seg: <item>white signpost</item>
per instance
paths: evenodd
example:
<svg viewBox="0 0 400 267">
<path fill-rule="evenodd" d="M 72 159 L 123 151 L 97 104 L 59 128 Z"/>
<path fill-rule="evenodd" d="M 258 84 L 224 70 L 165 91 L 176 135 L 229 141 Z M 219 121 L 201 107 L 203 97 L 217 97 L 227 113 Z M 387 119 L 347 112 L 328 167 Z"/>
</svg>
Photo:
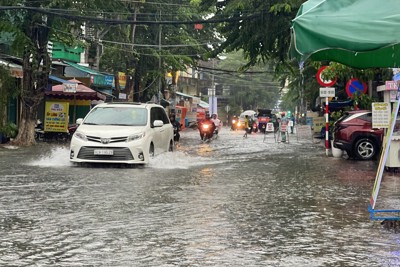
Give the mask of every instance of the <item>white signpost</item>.
<svg viewBox="0 0 400 267">
<path fill-rule="evenodd" d="M 325 97 L 325 119 L 326 123 L 325 128 L 325 138 L 326 156 L 330 155 L 329 154 L 329 101 L 329 97 L 335 97 L 335 88 L 331 87 L 321 87 L 320 90 L 320 98 Z"/>
</svg>

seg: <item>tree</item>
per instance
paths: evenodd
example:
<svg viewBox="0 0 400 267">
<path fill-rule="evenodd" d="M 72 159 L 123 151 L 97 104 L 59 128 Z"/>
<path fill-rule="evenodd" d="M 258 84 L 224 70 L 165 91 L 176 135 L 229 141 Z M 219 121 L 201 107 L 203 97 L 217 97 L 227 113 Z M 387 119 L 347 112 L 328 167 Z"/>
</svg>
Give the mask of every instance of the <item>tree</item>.
<svg viewBox="0 0 400 267">
<path fill-rule="evenodd" d="M 213 28 L 205 27 L 201 30 L 195 30 L 194 24 L 182 23 L 198 19 L 209 12 L 200 12 L 197 2 L 177 1 L 173 2 L 162 0 L 157 2 L 144 2 L 126 5 L 131 15 L 127 17 L 134 17 L 136 21 L 156 21 L 164 22 L 170 20 L 171 24 L 149 24 L 127 25 L 120 25 L 103 37 L 116 42 L 111 45 L 107 45 L 101 63 L 101 69 L 126 72 L 132 77 L 135 85 L 134 92 L 132 87 L 133 100 L 138 101 L 148 101 L 153 95 L 157 95 L 159 90 L 163 91 L 168 86 L 165 82 L 164 74 L 168 72 L 176 75 L 177 71 L 185 71 L 188 65 L 195 65 L 197 60 L 211 50 L 207 47 L 207 43 L 212 43 L 215 38 Z"/>
<path fill-rule="evenodd" d="M 218 61 L 215 72 L 215 81 L 230 89 L 230 99 L 229 104 L 234 110 L 237 105 L 242 110 L 262 108 L 273 109 L 279 98 L 280 85 L 274 79 L 273 72 L 268 65 L 260 63 L 250 68 L 244 67 L 246 64 L 242 51 L 225 54 L 226 59 Z"/>
<path fill-rule="evenodd" d="M 107 9 L 110 5 L 109 1 L 97 0 L 96 3 L 89 1 L 69 1 L 45 0 L 41 1 L 31 0 L 21 1 L 23 0 L 1 0 L 0 3 L 3 8 L 0 13 L 1 22 L 0 29 L 1 33 L 9 33 L 13 34 L 12 53 L 17 56 L 22 56 L 23 62 L 23 77 L 21 93 L 20 95 L 22 104 L 21 111 L 21 117 L 18 134 L 14 141 L 14 145 L 27 146 L 35 144 L 34 135 L 34 130 L 37 117 L 38 107 L 44 96 L 45 89 L 47 88 L 51 63 L 47 48 L 48 42 L 51 36 L 56 39 L 60 39 L 60 33 L 55 31 L 55 29 L 61 32 L 70 32 L 70 29 L 81 26 L 78 19 L 73 21 L 69 20 L 73 15 L 49 11 L 44 8 L 50 8 L 54 10 L 68 10 L 66 9 L 80 10 L 81 14 L 87 11 L 96 10 L 97 6 Z M 73 40 L 73 36 L 69 35 L 63 39 Z"/>
<path fill-rule="evenodd" d="M 265 62 L 273 60 L 278 64 L 286 61 L 290 40 L 290 31 L 291 21 L 295 16 L 300 6 L 306 0 L 287 0 L 283 4 L 281 0 L 227 0 L 223 1 L 207 0 L 203 0 L 201 6 L 207 9 L 214 7 L 216 17 L 226 18 L 226 22 L 220 24 L 218 30 L 226 39 L 220 47 L 218 47 L 218 52 L 227 51 L 243 50 L 249 66 L 255 65 L 256 63 L 261 61 Z"/>
</svg>

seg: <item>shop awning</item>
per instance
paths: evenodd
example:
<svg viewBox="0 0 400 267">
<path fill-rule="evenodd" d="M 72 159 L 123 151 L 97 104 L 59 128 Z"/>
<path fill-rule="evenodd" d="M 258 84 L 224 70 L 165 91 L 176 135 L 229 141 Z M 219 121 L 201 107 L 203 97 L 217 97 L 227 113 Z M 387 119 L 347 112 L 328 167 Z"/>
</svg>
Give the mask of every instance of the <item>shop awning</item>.
<svg viewBox="0 0 400 267">
<path fill-rule="evenodd" d="M 0 60 L 0 65 L 10 70 L 11 77 L 12 76 L 16 78 L 22 78 L 23 76 L 23 70 L 21 65 L 17 64 L 1 59 Z"/>
<path fill-rule="evenodd" d="M 114 77 L 113 75 L 109 75 L 103 74 L 97 71 L 81 65 L 75 63 L 69 62 L 64 62 L 70 67 L 65 67 L 65 76 L 72 77 L 81 77 L 90 78 L 90 82 L 92 86 L 99 87 L 110 87 L 110 88 L 114 86 Z"/>
<path fill-rule="evenodd" d="M 79 81 L 75 79 L 73 79 L 66 82 L 74 84 L 73 83 L 77 84 L 75 93 L 71 92 L 66 92 L 65 93 L 63 84 L 52 86 L 52 90 L 50 91 L 46 91 L 44 95 L 49 96 L 56 98 L 63 99 L 68 99 L 89 100 L 105 100 L 106 96 L 84 85 Z"/>
<path fill-rule="evenodd" d="M 180 92 L 175 92 L 177 95 L 182 96 L 188 98 L 192 98 L 198 100 L 198 106 L 202 107 L 203 108 L 209 108 L 209 104 L 207 102 L 200 100 L 200 97 L 190 95 Z"/>
<path fill-rule="evenodd" d="M 180 92 L 175 92 L 176 94 L 184 97 L 191 98 L 200 98 L 195 96 L 190 95 Z"/>
<path fill-rule="evenodd" d="M 209 108 L 209 104 L 208 103 L 204 101 L 200 101 L 199 106 L 206 109 L 207 108 Z"/>
<path fill-rule="evenodd" d="M 63 79 L 60 78 L 52 75 L 49 75 L 49 80 L 55 81 L 61 83 L 65 83 L 70 84 L 70 83 L 72 84 L 73 82 Z"/>
</svg>

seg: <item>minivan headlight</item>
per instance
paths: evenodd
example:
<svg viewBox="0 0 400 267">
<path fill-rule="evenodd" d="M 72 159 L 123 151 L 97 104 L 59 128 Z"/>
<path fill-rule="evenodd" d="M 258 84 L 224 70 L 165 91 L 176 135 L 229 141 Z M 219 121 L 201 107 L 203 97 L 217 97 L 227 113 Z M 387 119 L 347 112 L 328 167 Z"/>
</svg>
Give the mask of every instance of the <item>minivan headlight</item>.
<svg viewBox="0 0 400 267">
<path fill-rule="evenodd" d="M 76 138 L 80 139 L 84 141 L 87 141 L 87 139 L 86 135 L 80 132 L 75 132 L 74 134 Z"/>
<path fill-rule="evenodd" d="M 128 136 L 127 141 L 128 142 L 138 140 L 144 137 L 145 135 L 145 133 L 143 132 L 141 133 L 135 134 Z"/>
</svg>

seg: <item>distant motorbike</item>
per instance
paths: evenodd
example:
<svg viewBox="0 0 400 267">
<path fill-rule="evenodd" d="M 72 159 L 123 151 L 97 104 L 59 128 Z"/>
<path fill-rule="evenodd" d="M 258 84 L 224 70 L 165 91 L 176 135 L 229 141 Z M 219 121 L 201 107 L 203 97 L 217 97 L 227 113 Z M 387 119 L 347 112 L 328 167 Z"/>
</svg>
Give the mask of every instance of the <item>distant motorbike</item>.
<svg viewBox="0 0 400 267">
<path fill-rule="evenodd" d="M 252 127 L 252 131 L 255 133 L 259 132 L 258 131 L 258 126 L 256 122 L 253 122 Z"/>
<path fill-rule="evenodd" d="M 206 121 L 201 123 L 200 123 L 198 128 L 200 133 L 201 139 L 204 142 L 212 139 L 216 130 L 216 128 L 213 122 L 211 121 Z"/>
<path fill-rule="evenodd" d="M 250 122 L 249 128 L 248 126 L 245 130 L 247 134 L 250 134 L 254 132 L 254 133 L 258 132 L 258 126 L 256 122 Z"/>
<path fill-rule="evenodd" d="M 236 130 L 240 128 L 241 124 L 238 118 L 236 117 L 234 117 L 231 122 L 231 130 Z"/>
<path fill-rule="evenodd" d="M 36 123 L 34 131 L 34 136 L 35 140 L 43 141 L 44 139 L 44 128 L 43 123 L 39 120 L 37 120 Z"/>
<path fill-rule="evenodd" d="M 180 137 L 179 130 L 178 126 L 176 125 L 173 126 L 174 140 L 176 142 L 178 142 Z"/>
</svg>

